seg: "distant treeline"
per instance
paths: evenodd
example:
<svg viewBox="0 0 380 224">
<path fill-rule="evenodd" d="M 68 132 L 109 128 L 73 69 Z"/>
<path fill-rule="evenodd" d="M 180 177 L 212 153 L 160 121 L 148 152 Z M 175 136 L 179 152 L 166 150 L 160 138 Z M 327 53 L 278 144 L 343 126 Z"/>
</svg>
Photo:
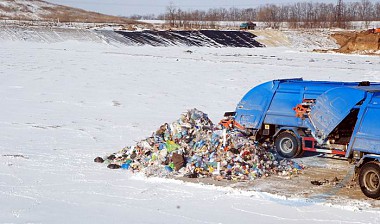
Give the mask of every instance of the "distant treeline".
<svg viewBox="0 0 380 224">
<path fill-rule="evenodd" d="M 370 21 L 380 21 L 380 2 L 373 2 L 369 0 L 363 0 L 355 2 L 346 2 L 339 0 L 335 3 L 302 2 L 287 4 L 268 4 L 254 8 L 248 8 L 244 9 L 236 8 L 215 8 L 207 10 L 189 10 L 185 11 L 172 4 L 166 7 L 166 12 L 157 16 L 153 15 L 139 16 L 138 15 L 130 17 L 133 19 L 154 19 L 165 20 L 167 24 L 173 27 L 193 28 L 207 24 L 213 26 L 217 26 L 218 22 L 223 21 L 252 21 L 263 22 L 266 27 L 278 28 L 285 23 L 290 28 L 329 28 L 333 27 L 342 28 L 349 28 L 352 21 L 363 21 L 367 28 Z"/>
</svg>

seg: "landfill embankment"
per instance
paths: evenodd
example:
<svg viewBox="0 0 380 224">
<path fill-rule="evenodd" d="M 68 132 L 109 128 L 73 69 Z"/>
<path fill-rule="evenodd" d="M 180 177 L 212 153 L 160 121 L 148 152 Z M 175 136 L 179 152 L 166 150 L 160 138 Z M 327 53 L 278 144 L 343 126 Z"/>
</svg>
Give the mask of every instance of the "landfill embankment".
<svg viewBox="0 0 380 224">
<path fill-rule="evenodd" d="M 264 47 L 264 45 L 255 40 L 257 36 L 249 32 L 237 31 L 204 30 L 186 31 L 155 31 L 145 30 L 147 31 L 136 32 L 114 31 L 117 33 L 122 35 L 133 43 L 139 45 L 166 46 L 193 46 L 220 47 L 243 47 L 247 48 Z"/>
<path fill-rule="evenodd" d="M 5 40 L 18 41 L 27 41 L 53 43 L 73 40 L 78 41 L 86 41 L 102 43 L 113 45 L 140 46 L 144 45 L 162 47 L 172 46 L 221 47 L 242 47 L 246 48 L 265 47 L 255 39 L 257 36 L 249 32 L 235 31 L 203 30 L 189 31 L 155 31 L 151 30 L 135 31 L 124 31 L 97 29 L 65 28 L 66 27 L 43 27 L 33 26 L 29 27 L 23 26 L 1 26 L 0 33 L 0 39 Z"/>
<path fill-rule="evenodd" d="M 340 47 L 331 36 L 332 31 L 324 30 L 307 31 L 297 30 L 289 30 L 285 31 L 275 30 L 254 30 L 250 31 L 226 30 L 210 30 L 174 31 L 168 30 L 158 31 L 154 30 L 128 31 L 98 28 L 91 29 L 68 27 L 21 26 L 13 25 L 0 26 L 0 39 L 3 40 L 54 43 L 74 40 L 75 41 L 85 41 L 94 42 L 117 46 L 149 46 L 164 47 L 173 46 L 196 47 L 235 47 L 250 48 L 273 47 L 283 47 L 300 50 L 329 49 L 335 49 Z"/>
</svg>

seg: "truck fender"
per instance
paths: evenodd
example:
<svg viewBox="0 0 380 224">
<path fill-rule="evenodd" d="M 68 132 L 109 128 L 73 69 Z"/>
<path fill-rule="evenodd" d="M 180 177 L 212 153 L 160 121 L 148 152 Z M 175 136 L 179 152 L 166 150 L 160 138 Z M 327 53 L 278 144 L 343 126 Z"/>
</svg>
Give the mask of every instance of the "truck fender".
<svg viewBox="0 0 380 224">
<path fill-rule="evenodd" d="M 367 154 L 363 156 L 355 165 L 356 168 L 359 168 L 367 162 L 370 161 L 375 161 L 380 162 L 380 155 L 376 154 Z"/>
<path fill-rule="evenodd" d="M 284 131 L 291 131 L 295 134 L 297 138 L 301 139 L 301 137 L 298 132 L 298 129 L 295 127 L 289 127 L 283 126 L 285 127 L 278 128 L 273 136 L 273 139 L 277 137 L 275 136 L 279 136 L 277 135 Z"/>
</svg>

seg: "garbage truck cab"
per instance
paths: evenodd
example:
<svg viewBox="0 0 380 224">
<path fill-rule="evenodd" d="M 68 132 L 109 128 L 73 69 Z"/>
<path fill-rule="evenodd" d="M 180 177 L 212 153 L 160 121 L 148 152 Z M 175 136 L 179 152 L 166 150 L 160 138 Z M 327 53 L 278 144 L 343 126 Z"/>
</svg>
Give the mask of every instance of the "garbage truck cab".
<svg viewBox="0 0 380 224">
<path fill-rule="evenodd" d="M 250 90 L 237 105 L 235 112 L 230 112 L 225 114 L 227 120 L 233 120 L 227 124 L 243 129 L 258 141 L 272 141 L 277 152 L 282 156 L 288 158 L 299 156 L 305 151 L 328 153 L 344 156 L 356 164 L 360 185 L 364 194 L 372 198 L 380 198 L 380 83 L 354 82 L 305 81 L 301 79 L 288 79 L 284 80 L 275 80 L 264 83 Z"/>
</svg>

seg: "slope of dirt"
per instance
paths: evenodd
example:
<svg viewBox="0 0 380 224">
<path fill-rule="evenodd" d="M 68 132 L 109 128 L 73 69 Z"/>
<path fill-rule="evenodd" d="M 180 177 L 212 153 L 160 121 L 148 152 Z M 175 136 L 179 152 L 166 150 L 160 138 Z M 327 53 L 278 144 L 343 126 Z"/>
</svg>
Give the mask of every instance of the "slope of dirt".
<svg viewBox="0 0 380 224">
<path fill-rule="evenodd" d="M 0 19 L 15 20 L 48 20 L 64 22 L 81 22 L 104 23 L 134 24 L 142 23 L 136 21 L 120 17 L 106 15 L 98 13 L 87 11 L 80 9 L 54 4 L 40 0 L 2 0 L 0 3 Z"/>
<path fill-rule="evenodd" d="M 331 31 L 327 30 L 285 30 L 283 31 L 279 30 L 268 29 L 264 30 L 256 30 L 248 31 L 257 36 L 256 40 L 261 43 L 268 47 L 288 47 L 303 50 L 325 49 L 338 48 L 336 41 L 331 37 Z"/>
<path fill-rule="evenodd" d="M 342 53 L 380 53 L 380 33 L 373 33 L 368 31 L 364 31 L 362 32 L 340 32 L 332 35 L 332 36 L 338 43 L 341 47 L 337 50 L 335 51 Z"/>
<path fill-rule="evenodd" d="M 250 30 L 251 33 L 257 36 L 256 40 L 268 47 L 276 47 L 287 46 L 291 46 L 291 43 L 287 37 L 284 33 L 284 32 L 277 30 Z"/>
</svg>

